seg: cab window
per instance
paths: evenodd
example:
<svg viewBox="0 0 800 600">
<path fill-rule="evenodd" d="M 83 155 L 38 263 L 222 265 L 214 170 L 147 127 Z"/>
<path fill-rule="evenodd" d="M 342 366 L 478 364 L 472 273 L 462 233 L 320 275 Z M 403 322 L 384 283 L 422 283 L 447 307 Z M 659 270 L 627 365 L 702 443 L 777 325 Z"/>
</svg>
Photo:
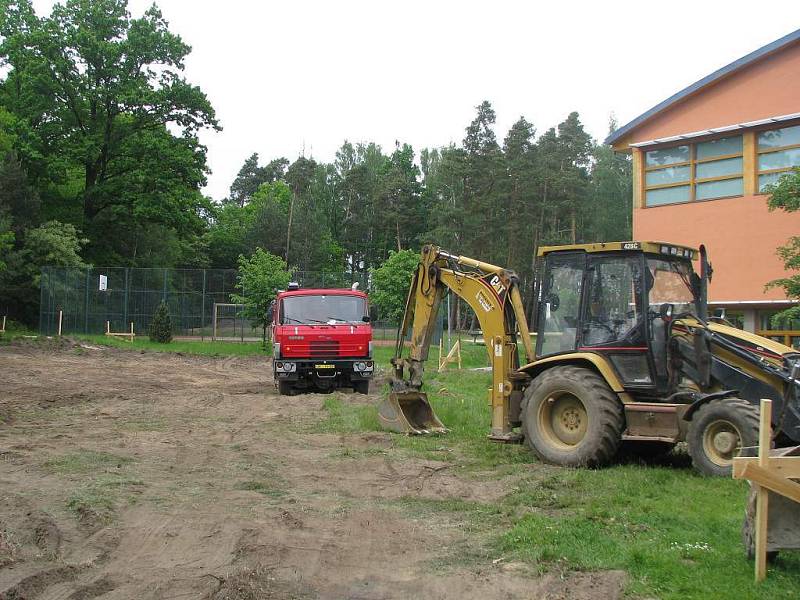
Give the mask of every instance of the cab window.
<svg viewBox="0 0 800 600">
<path fill-rule="evenodd" d="M 575 350 L 576 346 L 585 257 L 585 253 L 573 253 L 546 257 L 545 274 L 539 307 L 538 321 L 540 334 L 537 338 L 537 355 L 542 356 Z"/>
<path fill-rule="evenodd" d="M 623 257 L 618 255 L 611 257 L 593 257 L 589 263 L 586 280 L 586 295 L 587 299 L 584 310 L 582 330 L 582 346 L 593 346 L 615 345 L 621 343 L 627 345 L 642 344 L 644 339 L 644 320 L 641 309 L 641 291 L 642 269 L 640 256 Z"/>
</svg>

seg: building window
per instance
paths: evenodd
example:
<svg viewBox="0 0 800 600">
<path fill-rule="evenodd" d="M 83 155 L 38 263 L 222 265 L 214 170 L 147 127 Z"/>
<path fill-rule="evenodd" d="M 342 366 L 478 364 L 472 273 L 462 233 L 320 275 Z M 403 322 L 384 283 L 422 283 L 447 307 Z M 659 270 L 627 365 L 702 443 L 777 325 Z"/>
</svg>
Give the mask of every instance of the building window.
<svg viewBox="0 0 800 600">
<path fill-rule="evenodd" d="M 651 206 L 743 195 L 743 139 L 741 135 L 646 152 L 645 159 L 645 188 L 646 206 Z"/>
<path fill-rule="evenodd" d="M 767 185 L 775 184 L 781 176 L 795 167 L 800 166 L 800 125 L 760 132 L 758 136 L 758 179 L 759 191 L 763 191 Z"/>
</svg>

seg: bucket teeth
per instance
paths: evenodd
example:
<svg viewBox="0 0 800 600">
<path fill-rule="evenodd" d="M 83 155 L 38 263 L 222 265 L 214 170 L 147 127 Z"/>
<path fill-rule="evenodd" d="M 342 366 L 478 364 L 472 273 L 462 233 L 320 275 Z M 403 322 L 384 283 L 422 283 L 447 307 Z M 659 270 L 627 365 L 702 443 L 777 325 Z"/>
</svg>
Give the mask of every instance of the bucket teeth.
<svg viewBox="0 0 800 600">
<path fill-rule="evenodd" d="M 393 392 L 381 404 L 378 409 L 378 415 L 381 425 L 386 429 L 397 432 L 418 435 L 447 432 L 447 430 L 438 418 L 429 403 L 425 393 L 413 391 L 415 392 Z"/>
</svg>

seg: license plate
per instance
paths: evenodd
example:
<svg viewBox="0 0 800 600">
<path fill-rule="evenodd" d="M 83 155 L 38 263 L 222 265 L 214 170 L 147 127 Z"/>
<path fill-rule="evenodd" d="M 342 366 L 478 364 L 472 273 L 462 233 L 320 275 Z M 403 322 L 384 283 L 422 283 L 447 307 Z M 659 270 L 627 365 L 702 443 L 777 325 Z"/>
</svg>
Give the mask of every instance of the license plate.
<svg viewBox="0 0 800 600">
<path fill-rule="evenodd" d="M 335 368 L 335 365 L 331 364 L 316 364 L 315 367 L 317 369 L 331 369 Z"/>
</svg>

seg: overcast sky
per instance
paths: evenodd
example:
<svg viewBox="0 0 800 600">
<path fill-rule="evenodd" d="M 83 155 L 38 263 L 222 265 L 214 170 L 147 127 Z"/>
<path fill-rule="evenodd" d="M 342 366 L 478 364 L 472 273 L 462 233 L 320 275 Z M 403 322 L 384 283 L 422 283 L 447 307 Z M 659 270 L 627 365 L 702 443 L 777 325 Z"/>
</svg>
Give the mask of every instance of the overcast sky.
<svg viewBox="0 0 800 600">
<path fill-rule="evenodd" d="M 194 48 L 187 61 L 186 77 L 208 95 L 224 130 L 202 134 L 212 172 L 205 192 L 217 200 L 226 196 L 231 182 L 246 157 L 257 151 L 263 163 L 281 155 L 292 160 L 302 153 L 329 162 L 343 141 L 374 141 L 390 152 L 396 140 L 419 148 L 459 143 L 478 103 L 489 99 L 497 114 L 497 135 L 501 143 L 510 125 L 523 114 L 540 133 L 562 121 L 572 111 L 578 111 L 587 130 L 598 140 L 606 136 L 609 117 L 614 112 L 621 126 L 685 86 L 747 53 L 800 27 L 798 0 L 760 2 L 677 0 L 662 3 L 637 1 L 547 2 L 406 0 L 402 2 L 339 0 L 318 1 L 226 0 L 158 0 L 170 28 Z M 152 0 L 130 0 L 132 15 L 139 16 Z M 33 0 L 39 15 L 50 11 L 54 0 Z"/>
</svg>

